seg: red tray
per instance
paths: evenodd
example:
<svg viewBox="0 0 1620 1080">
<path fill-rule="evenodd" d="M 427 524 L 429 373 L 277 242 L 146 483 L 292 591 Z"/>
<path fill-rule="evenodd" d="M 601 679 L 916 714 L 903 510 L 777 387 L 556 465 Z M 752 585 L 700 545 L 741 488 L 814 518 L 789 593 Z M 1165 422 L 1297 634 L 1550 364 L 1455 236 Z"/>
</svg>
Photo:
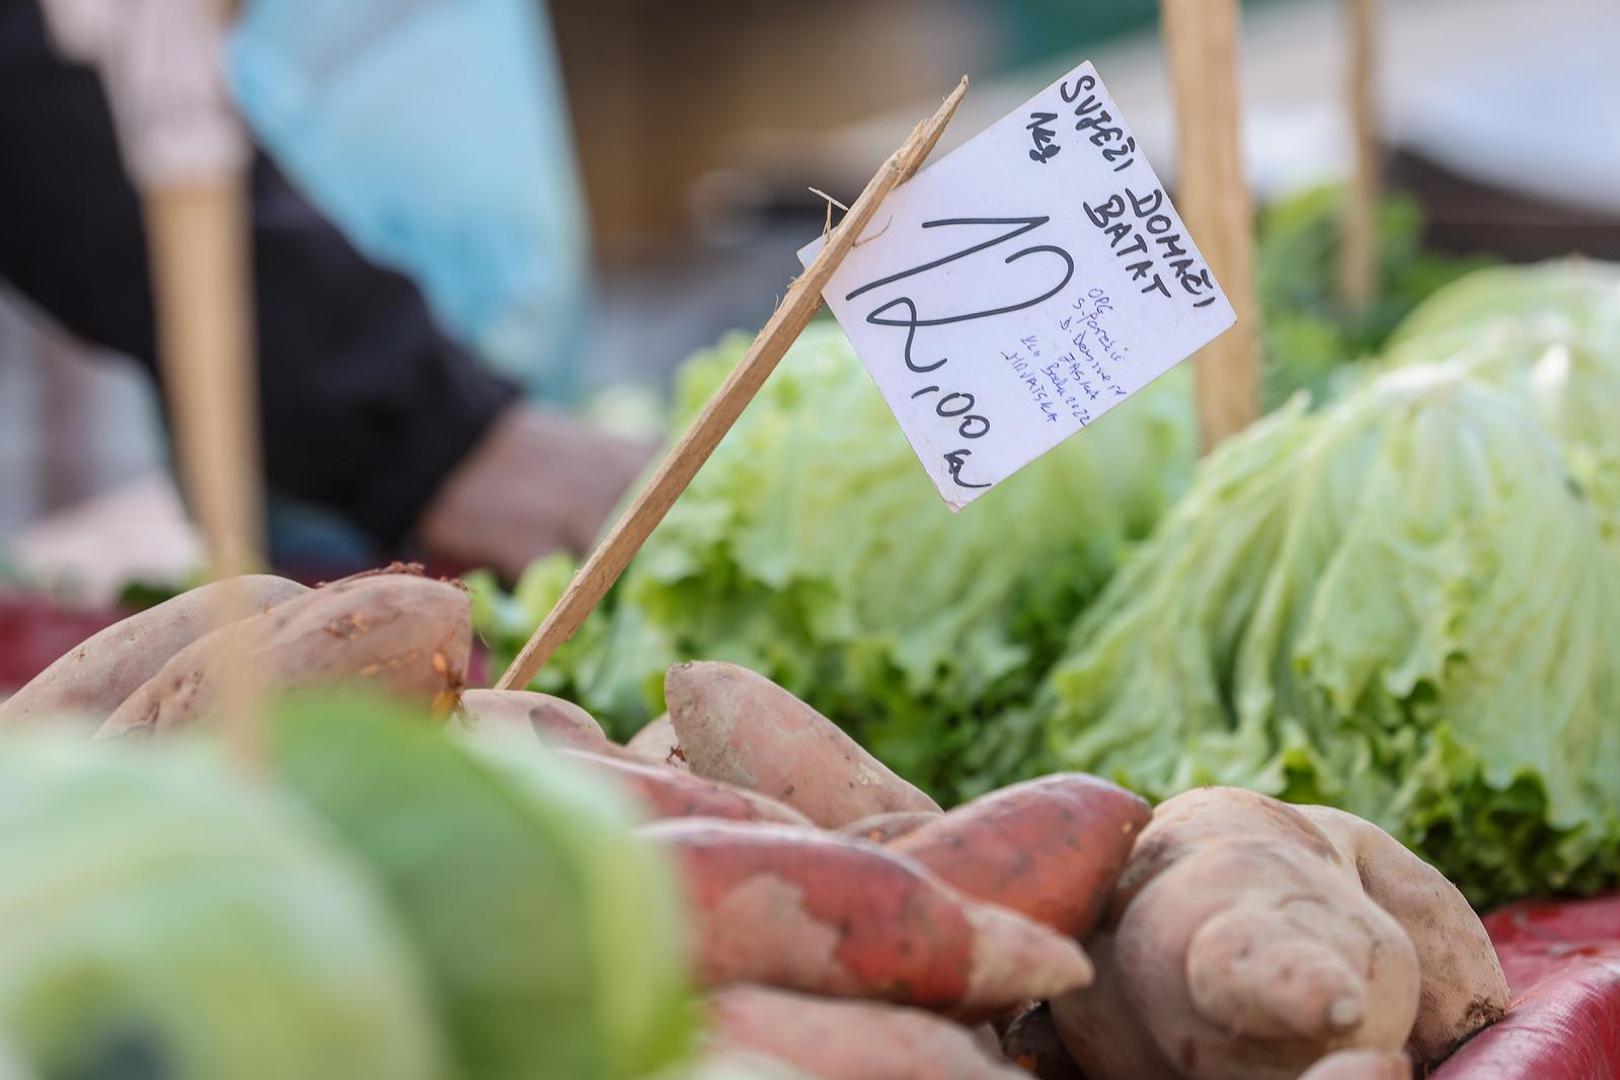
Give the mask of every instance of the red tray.
<svg viewBox="0 0 1620 1080">
<path fill-rule="evenodd" d="M 45 597 L 26 593 L 0 592 L 0 696 L 14 692 L 63 654 L 88 637 L 116 621 L 124 614 L 115 610 L 69 610 Z"/>
<path fill-rule="evenodd" d="M 1432 1075 L 1438 1080 L 1610 1080 L 1620 1076 L 1620 896 L 1583 901 L 1518 903 L 1493 914 L 1484 920 L 1499 954 L 1514 997 L 1509 1016 L 1466 1044 Z"/>
</svg>

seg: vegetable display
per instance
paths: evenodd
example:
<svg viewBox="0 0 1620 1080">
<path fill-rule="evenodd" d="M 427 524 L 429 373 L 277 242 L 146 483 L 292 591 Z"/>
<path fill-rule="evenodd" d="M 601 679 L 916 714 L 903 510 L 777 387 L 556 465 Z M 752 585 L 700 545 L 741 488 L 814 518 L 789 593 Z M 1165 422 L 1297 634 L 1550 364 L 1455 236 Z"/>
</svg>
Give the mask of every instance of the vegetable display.
<svg viewBox="0 0 1620 1080">
<path fill-rule="evenodd" d="M 944 506 L 840 329 L 816 323 L 803 335 L 633 563 L 610 602 L 551 663 L 536 688 L 572 696 L 624 736 L 663 711 L 662 674 L 670 663 L 693 658 L 732 662 L 764 673 L 835 720 L 897 772 L 942 797 L 988 789 L 994 773 L 982 760 L 997 743 L 984 724 L 999 706 L 1025 698 L 1078 612 L 1112 571 L 1128 542 L 1143 536 L 1188 479 L 1195 450 L 1187 375 L 1176 372 L 1088 431 L 1032 464 L 958 516 Z M 511 598 L 502 598 L 481 578 L 474 588 L 475 616 L 499 663 L 536 624 L 569 580 L 566 559 L 534 566 Z M 674 426 L 681 427 L 741 356 L 748 339 L 738 335 L 688 362 L 681 375 Z"/>
<path fill-rule="evenodd" d="M 1 753 L 0 822 L 0 854 L 26 871 L 0 887 L 0 1041 L 43 1079 L 124 1076 L 521 1078 L 577 1080 L 1011 1080 L 1025 1066 L 1047 1080 L 1261 1077 L 1386 1075 L 1412 1057 L 1426 1067 L 1503 1011 L 1506 989 L 1479 922 L 1455 890 L 1376 827 L 1328 808 L 1296 809 L 1250 792 L 1210 788 L 1149 808 L 1139 797 L 1097 777 L 1060 773 L 989 793 L 945 813 L 807 704 L 753 671 L 722 662 L 674 664 L 665 675 L 671 722 L 649 754 L 610 741 L 589 714 L 564 700 L 531 693 L 462 691 L 447 714 L 434 686 L 384 680 L 345 636 L 321 656 L 302 630 L 319 611 L 327 628 L 354 625 L 339 612 L 393 612 L 375 596 L 422 595 L 430 601 L 380 621 L 407 670 L 454 638 L 456 620 L 424 579 L 396 574 L 342 581 L 287 601 L 267 632 L 236 623 L 215 633 L 248 631 L 284 691 L 262 719 L 262 756 L 248 772 L 221 752 L 221 699 L 198 694 L 184 719 L 97 741 L 63 726 L 41 752 L 13 733 Z M 245 986 L 221 995 L 220 970 Z"/>
</svg>

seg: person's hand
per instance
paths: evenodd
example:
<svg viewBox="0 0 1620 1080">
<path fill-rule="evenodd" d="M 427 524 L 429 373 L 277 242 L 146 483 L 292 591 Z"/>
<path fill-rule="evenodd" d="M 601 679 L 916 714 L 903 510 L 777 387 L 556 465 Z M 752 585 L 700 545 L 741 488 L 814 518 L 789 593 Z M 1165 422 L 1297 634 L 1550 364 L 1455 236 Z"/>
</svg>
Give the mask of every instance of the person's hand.
<svg viewBox="0 0 1620 1080">
<path fill-rule="evenodd" d="M 426 509 L 418 527 L 418 538 L 431 556 L 453 562 L 490 567 L 510 581 L 533 559 L 561 548 L 579 555 L 589 548 L 623 494 L 650 459 L 652 447 L 606 434 L 563 416 L 527 405 L 512 408 L 495 421 L 483 440 L 442 485 Z"/>
</svg>

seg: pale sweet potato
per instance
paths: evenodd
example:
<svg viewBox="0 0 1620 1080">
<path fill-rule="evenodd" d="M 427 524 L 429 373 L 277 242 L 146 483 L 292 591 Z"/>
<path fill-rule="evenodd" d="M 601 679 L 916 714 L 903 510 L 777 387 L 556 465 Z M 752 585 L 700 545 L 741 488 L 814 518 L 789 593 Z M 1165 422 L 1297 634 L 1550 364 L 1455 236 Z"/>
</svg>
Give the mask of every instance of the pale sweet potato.
<svg viewBox="0 0 1620 1080">
<path fill-rule="evenodd" d="M 726 663 L 696 662 L 671 666 L 665 678 L 665 697 L 681 748 L 693 773 L 754 790 L 795 807 L 823 828 L 837 828 L 873 814 L 895 811 L 940 811 L 932 799 L 887 769 L 828 719 L 774 683 L 746 669 Z"/>
<path fill-rule="evenodd" d="M 639 757 L 674 768 L 690 771 L 681 748 L 670 716 L 666 712 L 646 725 L 625 744 L 627 750 Z"/>
<path fill-rule="evenodd" d="M 929 1008 L 976 1020 L 1086 983 L 1091 967 L 1079 945 L 1007 910 L 969 901 L 937 880 L 914 861 L 871 844 L 830 833 L 780 827 L 694 821 L 656 823 L 644 832 L 671 850 L 687 890 L 696 928 L 694 943 L 699 977 L 709 986 L 746 982 L 842 997 L 861 997 Z"/>
<path fill-rule="evenodd" d="M 1334 1053 L 1322 1059 L 1301 1076 L 1300 1080 L 1412 1080 L 1412 1063 L 1404 1054 L 1396 1052 L 1353 1050 Z"/>
<path fill-rule="evenodd" d="M 814 828 L 807 818 L 791 808 L 754 792 L 626 756 L 605 755 L 576 750 L 558 750 L 560 756 L 615 780 L 631 793 L 652 818 L 704 818 L 748 822 L 758 822 Z"/>
<path fill-rule="evenodd" d="M 970 1031 L 951 1021 L 924 1011 L 881 1003 L 832 1000 L 757 986 L 737 986 L 718 992 L 711 1000 L 712 1034 L 720 1046 L 742 1049 L 785 1062 L 824 1080 L 1020 1080 L 1020 1073 L 986 1055 Z"/>
<path fill-rule="evenodd" d="M 1343 1048 L 1399 1052 L 1418 1012 L 1418 954 L 1400 925 L 1364 893 L 1354 868 L 1304 815 L 1277 800 L 1239 790 L 1214 788 L 1187 793 L 1162 804 L 1136 844 L 1102 927 L 1107 947 L 1099 952 L 1099 976 L 1094 986 L 1054 1000 L 1054 1014 L 1065 1043 L 1091 1080 L 1180 1077 L 1192 1080 L 1292 1080 L 1324 1055 Z M 1105 1015 L 1140 1032 L 1106 1031 L 1100 1046 L 1096 1017 Z M 1150 1042 L 1158 1052 L 1132 1062 L 1122 1049 Z"/>
<path fill-rule="evenodd" d="M 1329 807 L 1301 805 L 1300 812 L 1315 824 L 1355 868 L 1367 895 L 1399 922 L 1416 948 L 1422 975 L 1418 1011 L 1407 1049 L 1414 1061 L 1426 1067 L 1444 1059 L 1465 1037 L 1505 1016 L 1510 999 L 1507 982 L 1491 940 L 1480 920 L 1461 893 L 1446 878 L 1380 828 L 1353 815 Z"/>
<path fill-rule="evenodd" d="M 225 590 L 237 590 L 228 599 L 246 614 L 264 612 L 285 601 L 310 592 L 304 585 L 273 575 L 250 575 L 201 586 L 125 619 L 83 641 L 0 704 L 0 729 L 54 721 L 74 723 L 92 734 L 126 698 L 135 692 L 181 649 L 211 631 L 222 607 L 220 600 Z"/>
<path fill-rule="evenodd" d="M 114 711 L 98 732 L 100 737 L 162 733 L 206 718 L 218 706 L 223 679 L 214 658 L 226 653 L 253 665 L 269 689 L 353 680 L 448 710 L 464 682 L 471 639 L 469 600 L 459 586 L 404 573 L 361 575 L 308 592 L 249 619 L 216 630 L 179 651 Z M 224 650 L 219 635 L 236 635 Z"/>
<path fill-rule="evenodd" d="M 1004 788 L 970 802 L 892 841 L 890 847 L 913 857 L 968 897 L 1005 906 L 1069 936 L 1083 939 L 1095 926 L 1137 836 L 1153 814 L 1147 801 L 1111 783 L 1087 775 L 1070 773 L 1053 775 Z"/>
<path fill-rule="evenodd" d="M 582 708 L 563 699 L 547 694 L 515 690 L 468 689 L 461 693 L 457 710 L 464 729 L 475 735 L 484 730 L 514 731 L 531 734 L 549 746 L 610 753 L 621 749 L 608 738 L 594 718 Z"/>
<path fill-rule="evenodd" d="M 855 837 L 877 844 L 890 844 L 929 823 L 941 820 L 941 815 L 931 811 L 898 811 L 868 816 L 840 827 L 837 831 L 844 835 Z"/>
</svg>

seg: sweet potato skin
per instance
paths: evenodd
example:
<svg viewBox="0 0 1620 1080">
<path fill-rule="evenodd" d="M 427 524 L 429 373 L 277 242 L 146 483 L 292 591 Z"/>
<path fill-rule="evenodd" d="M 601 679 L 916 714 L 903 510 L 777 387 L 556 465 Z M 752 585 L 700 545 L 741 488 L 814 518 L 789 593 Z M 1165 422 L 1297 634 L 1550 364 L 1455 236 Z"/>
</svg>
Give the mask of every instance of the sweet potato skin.
<svg viewBox="0 0 1620 1080">
<path fill-rule="evenodd" d="M 791 808 L 756 793 L 623 755 L 610 755 L 565 749 L 556 751 L 561 757 L 613 779 L 629 791 L 653 818 L 701 818 L 786 825 L 812 829 L 810 821 Z"/>
<path fill-rule="evenodd" d="M 637 756 L 653 762 L 685 771 L 689 770 L 672 721 L 667 712 L 647 724 L 628 740 L 624 747 Z"/>
<path fill-rule="evenodd" d="M 1357 1050 L 1337 1052 L 1321 1059 L 1301 1076 L 1300 1080 L 1412 1080 L 1412 1065 L 1404 1054 L 1379 1051 Z"/>
<path fill-rule="evenodd" d="M 1367 895 L 1401 924 L 1417 951 L 1421 973 L 1418 1013 L 1407 1048 L 1413 1060 L 1426 1067 L 1439 1061 L 1471 1034 L 1505 1016 L 1511 996 L 1499 959 L 1484 926 L 1462 894 L 1445 877 L 1377 826 L 1345 812 L 1323 806 L 1300 806 L 1299 811 L 1328 837 L 1356 870 Z"/>
<path fill-rule="evenodd" d="M 1099 949 L 1099 977 L 1094 988 L 1054 1001 L 1054 1013 L 1066 1044 L 1091 1080 L 1170 1076 L 1201 1080 L 1292 1080 L 1325 1054 L 1342 1049 L 1401 1050 L 1417 1013 L 1418 975 L 1417 954 L 1399 924 L 1366 896 L 1354 871 L 1322 833 L 1293 808 L 1267 797 L 1230 789 L 1202 789 L 1164 802 L 1137 842 L 1101 931 L 1108 948 Z M 1123 1026 L 1140 1028 L 1127 1039 L 1098 1029 L 1089 1017 L 1109 1013 Z M 1132 1054 L 1122 1055 L 1118 1045 L 1134 1041 Z M 1156 1053 L 1140 1053 L 1147 1042 Z"/>
<path fill-rule="evenodd" d="M 672 666 L 666 675 L 665 692 L 672 722 L 691 772 L 754 790 L 795 807 L 823 828 L 837 828 L 873 814 L 897 811 L 941 811 L 931 798 L 890 771 L 829 720 L 771 681 L 736 665 L 714 662 L 694 662 Z"/>
<path fill-rule="evenodd" d="M 221 679 L 211 660 L 221 643 L 217 635 L 240 635 L 231 645 L 259 670 L 269 689 L 351 680 L 448 710 L 463 685 L 471 642 L 470 605 L 465 591 L 455 585 L 405 573 L 373 573 L 327 585 L 287 601 L 262 614 L 216 630 L 184 647 L 114 711 L 98 732 L 98 737 L 159 734 L 187 726 L 208 716 L 219 704 Z"/>
<path fill-rule="evenodd" d="M 549 746 L 610 753 L 618 749 L 608 738 L 594 718 L 587 711 L 569 701 L 547 694 L 518 690 L 467 689 L 461 693 L 457 709 L 464 728 L 475 734 L 484 729 L 530 733 Z"/>
<path fill-rule="evenodd" d="M 687 890 L 696 925 L 697 966 L 700 979 L 710 987 L 747 982 L 840 997 L 858 997 L 949 1012 L 964 1018 L 982 1019 L 1025 1001 L 1085 983 L 1091 968 L 1079 946 L 1008 911 L 967 901 L 908 859 L 859 841 L 819 831 L 715 822 L 658 822 L 643 831 L 670 849 Z"/>
<path fill-rule="evenodd" d="M 986 1055 L 968 1030 L 944 1018 L 913 1009 L 878 1003 L 832 1000 L 756 986 L 738 986 L 719 991 L 709 1001 L 713 1035 L 722 1046 L 754 1052 L 797 1067 L 826 1080 L 1020 1080 L 1020 1074 Z"/>
<path fill-rule="evenodd" d="M 940 820 L 941 815 L 928 811 L 899 811 L 868 816 L 840 827 L 837 831 L 842 834 L 882 845 L 891 844 L 929 823 Z"/>
<path fill-rule="evenodd" d="M 213 629 L 223 589 L 240 590 L 235 598 L 247 612 L 262 612 L 311 591 L 297 582 L 272 575 L 246 575 L 229 581 L 206 584 L 127 618 L 89 638 L 65 654 L 0 705 L 0 730 L 59 720 L 82 725 L 87 734 L 93 733 L 127 697 L 134 693 L 174 655 Z"/>
<path fill-rule="evenodd" d="M 966 804 L 890 842 L 893 849 L 911 856 L 970 898 L 1007 907 L 1071 937 L 1084 938 L 1098 922 L 1136 838 L 1153 814 L 1148 802 L 1116 785 L 1082 773 L 1054 774 L 1001 789 Z"/>
</svg>

